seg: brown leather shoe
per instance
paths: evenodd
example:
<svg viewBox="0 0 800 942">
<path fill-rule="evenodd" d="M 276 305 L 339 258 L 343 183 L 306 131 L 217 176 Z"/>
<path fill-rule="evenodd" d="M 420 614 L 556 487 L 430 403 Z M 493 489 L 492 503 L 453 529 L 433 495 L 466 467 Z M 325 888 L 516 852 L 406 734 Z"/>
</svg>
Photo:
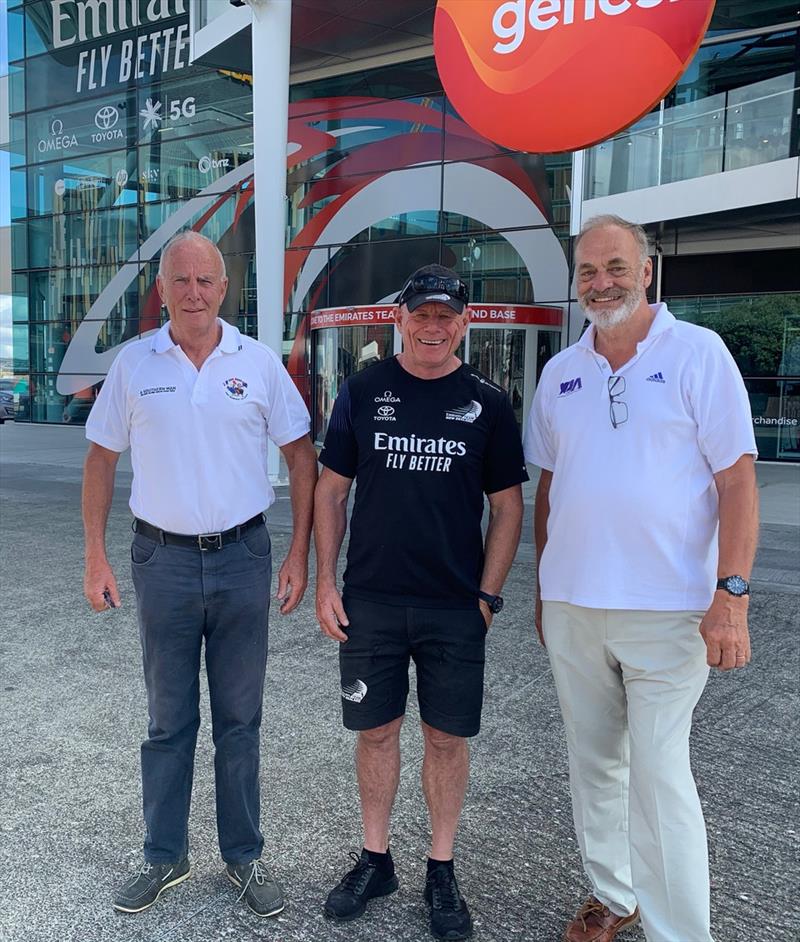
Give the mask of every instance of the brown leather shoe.
<svg viewBox="0 0 800 942">
<path fill-rule="evenodd" d="M 625 916 L 619 916 L 612 912 L 607 907 L 594 897 L 590 897 L 582 906 L 576 917 L 567 927 L 564 937 L 565 942 L 610 942 L 625 928 L 636 924 L 639 920 L 639 911 L 638 906 L 632 914 Z"/>
</svg>

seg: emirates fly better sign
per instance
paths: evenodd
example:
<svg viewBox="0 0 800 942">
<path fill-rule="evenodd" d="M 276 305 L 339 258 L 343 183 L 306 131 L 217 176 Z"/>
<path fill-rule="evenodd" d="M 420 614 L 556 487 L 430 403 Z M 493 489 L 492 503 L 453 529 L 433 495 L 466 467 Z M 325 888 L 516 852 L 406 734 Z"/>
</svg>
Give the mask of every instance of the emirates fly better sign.
<svg viewBox="0 0 800 942">
<path fill-rule="evenodd" d="M 665 96 L 688 66 L 706 31 L 716 0 L 438 0 L 434 28 L 434 48 L 438 69 L 445 91 L 462 118 L 486 137 L 510 149 L 546 153 L 580 149 L 612 136 L 651 110 Z"/>
</svg>

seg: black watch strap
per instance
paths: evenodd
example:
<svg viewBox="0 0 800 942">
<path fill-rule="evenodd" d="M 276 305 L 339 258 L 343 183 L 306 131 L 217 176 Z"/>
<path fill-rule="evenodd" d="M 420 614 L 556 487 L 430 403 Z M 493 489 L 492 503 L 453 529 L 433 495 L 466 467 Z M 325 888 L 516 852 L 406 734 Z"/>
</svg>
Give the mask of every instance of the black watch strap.
<svg viewBox="0 0 800 942">
<path fill-rule="evenodd" d="M 716 586 L 716 590 L 723 590 L 736 597 L 740 597 L 750 594 L 750 585 L 741 575 L 731 575 L 718 580 Z"/>
<path fill-rule="evenodd" d="M 480 599 L 487 603 L 490 610 L 493 614 L 497 614 L 502 610 L 504 603 L 503 597 L 499 595 L 493 595 L 479 590 L 478 595 Z"/>
</svg>

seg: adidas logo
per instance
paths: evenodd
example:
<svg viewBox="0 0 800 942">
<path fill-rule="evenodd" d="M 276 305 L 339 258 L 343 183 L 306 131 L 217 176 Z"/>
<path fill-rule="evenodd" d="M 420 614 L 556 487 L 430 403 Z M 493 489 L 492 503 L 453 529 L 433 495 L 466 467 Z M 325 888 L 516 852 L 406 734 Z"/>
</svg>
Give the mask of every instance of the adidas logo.
<svg viewBox="0 0 800 942">
<path fill-rule="evenodd" d="M 647 377 L 647 381 L 659 383 L 665 383 L 665 379 L 663 377 L 662 373 L 659 371 Z"/>
</svg>

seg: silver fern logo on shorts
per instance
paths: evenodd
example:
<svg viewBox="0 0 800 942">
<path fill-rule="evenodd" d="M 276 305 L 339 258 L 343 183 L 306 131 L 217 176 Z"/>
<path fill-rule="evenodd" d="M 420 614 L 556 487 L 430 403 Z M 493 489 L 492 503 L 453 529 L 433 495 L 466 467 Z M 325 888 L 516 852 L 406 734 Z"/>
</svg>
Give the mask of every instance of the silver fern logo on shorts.
<svg viewBox="0 0 800 942">
<path fill-rule="evenodd" d="M 342 686 L 341 690 L 341 694 L 343 698 L 351 702 L 360 703 L 366 695 L 368 690 L 367 686 L 360 678 L 351 684 Z"/>
</svg>

